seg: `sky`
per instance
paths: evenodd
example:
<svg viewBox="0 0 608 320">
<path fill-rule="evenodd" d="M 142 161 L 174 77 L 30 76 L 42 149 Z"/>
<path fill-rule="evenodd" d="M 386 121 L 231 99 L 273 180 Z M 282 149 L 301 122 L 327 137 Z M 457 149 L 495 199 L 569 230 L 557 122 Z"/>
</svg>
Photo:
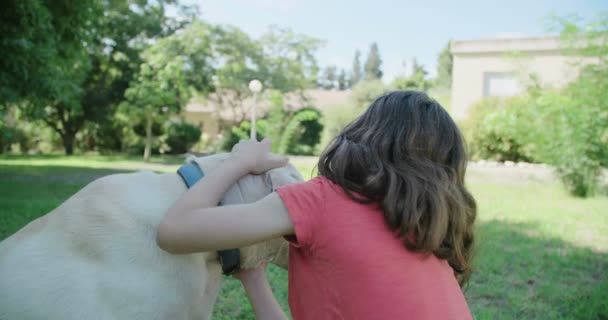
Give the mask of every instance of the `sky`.
<svg viewBox="0 0 608 320">
<path fill-rule="evenodd" d="M 539 36 L 550 34 L 548 18 L 552 15 L 565 16 L 575 14 L 584 19 L 594 18 L 600 11 L 608 11 L 608 0 L 511 0 L 507 1 L 485 0 L 440 1 L 434 0 L 419 1 L 399 0 L 251 0 L 185 0 L 199 6 L 203 21 L 235 25 L 254 37 L 258 37 L 273 24 L 290 28 L 296 32 L 324 40 L 325 44 L 317 53 L 318 62 L 321 67 L 332 65 L 350 70 L 355 50 L 362 50 L 363 63 L 372 42 L 377 42 L 383 63 L 384 80 L 389 81 L 396 76 L 408 73 L 413 57 L 428 70 L 432 77 L 436 74 L 437 57 L 449 40 L 462 40 L 504 37 Z"/>
</svg>

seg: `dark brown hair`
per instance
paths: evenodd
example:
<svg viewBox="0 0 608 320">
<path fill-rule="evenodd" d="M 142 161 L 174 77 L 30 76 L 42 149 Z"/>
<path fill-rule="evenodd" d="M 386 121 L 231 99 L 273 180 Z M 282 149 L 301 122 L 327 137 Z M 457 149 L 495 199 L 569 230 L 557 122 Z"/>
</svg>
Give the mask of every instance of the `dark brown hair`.
<svg viewBox="0 0 608 320">
<path fill-rule="evenodd" d="M 462 135 L 448 113 L 435 101 L 422 92 L 410 91 L 396 91 L 384 95 L 376 99 L 365 112 L 344 128 L 340 134 L 331 142 L 321 156 L 318 165 L 319 174 L 340 185 L 353 200 L 363 203 L 376 202 L 381 206 L 386 223 L 391 230 L 397 232 L 408 249 L 418 252 L 431 253 L 439 258 L 448 260 L 462 286 L 470 275 L 473 240 L 473 226 L 476 215 L 476 202 L 464 185 L 467 158 Z"/>
</svg>

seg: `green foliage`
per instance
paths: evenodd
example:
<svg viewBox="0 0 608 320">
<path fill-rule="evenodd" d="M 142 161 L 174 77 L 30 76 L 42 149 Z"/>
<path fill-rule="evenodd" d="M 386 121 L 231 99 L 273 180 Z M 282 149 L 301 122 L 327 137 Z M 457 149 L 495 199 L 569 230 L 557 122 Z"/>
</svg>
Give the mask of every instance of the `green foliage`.
<svg viewBox="0 0 608 320">
<path fill-rule="evenodd" d="M 214 67 L 213 89 L 214 93 L 208 97 L 217 113 L 227 109 L 234 115 L 234 121 L 239 123 L 245 119 L 247 112 L 244 101 L 250 98 L 252 94 L 248 87 L 249 82 L 253 79 L 261 80 L 265 89 L 281 92 L 297 92 L 315 86 L 318 69 L 314 54 L 321 44 L 321 40 L 295 33 L 288 29 L 271 26 L 269 30 L 258 39 L 254 39 L 236 27 L 226 26 L 213 26 L 211 30 L 212 44 L 211 57 Z M 225 125 L 220 123 L 221 128 Z"/>
<path fill-rule="evenodd" d="M 389 87 L 388 89 L 381 80 L 375 79 L 377 80 L 369 80 L 361 81 L 354 86 L 352 90 L 351 97 L 355 106 L 355 113 L 365 109 L 378 97 L 383 94 L 389 91 Z"/>
<path fill-rule="evenodd" d="M 199 127 L 183 122 L 173 122 L 168 125 L 167 131 L 167 137 L 165 141 L 170 149 L 170 153 L 175 154 L 182 154 L 190 150 L 191 147 L 198 142 L 201 136 L 201 131 Z"/>
<path fill-rule="evenodd" d="M 365 72 L 364 76 L 366 80 L 372 80 L 381 79 L 383 74 L 381 70 L 381 66 L 382 62 L 377 44 L 377 43 L 373 42 L 370 48 L 364 68 Z"/>
<path fill-rule="evenodd" d="M 39 123 L 26 121 L 25 115 L 18 107 L 7 107 L 2 118 L 7 121 L 0 121 L 0 153 L 17 152 L 25 154 L 29 154 L 54 152 L 60 145 L 57 135 L 53 131 Z"/>
<path fill-rule="evenodd" d="M 7 51 L 22 57 L 4 60 L 11 64 L 16 63 L 19 69 L 18 74 L 8 66 L 0 66 L 0 70 L 22 78 L 30 72 L 37 77 L 28 81 L 10 81 L 27 84 L 29 92 L 27 96 L 20 95 L 23 101 L 19 104 L 27 114 L 29 119 L 42 121 L 60 136 L 66 153 L 72 154 L 77 133 L 86 126 L 88 131 L 94 129 L 87 121 L 97 124 L 111 120 L 116 106 L 123 98 L 124 91 L 139 67 L 139 55 L 157 36 L 175 31 L 179 26 L 176 20 L 165 16 L 164 6 L 175 1 L 112 1 L 89 0 L 85 1 L 25 1 L 14 7 L 13 17 L 6 20 L 8 30 L 22 30 L 12 34 L 18 41 L 6 41 Z M 6 99 L 10 101 L 20 97 L 18 93 Z M 14 43 L 28 44 L 20 49 Z M 87 132 L 84 136 L 93 137 L 95 133 Z M 28 50 L 20 55 L 18 50 Z"/>
<path fill-rule="evenodd" d="M 90 30 L 96 27 L 95 17 L 101 13 L 98 1 L 90 0 L 74 2 L 65 0 L 50 1 L 38 0 L 9 0 L 4 2 L 0 11 L 2 36 L 0 47 L 3 57 L 0 62 L 0 105 L 19 102 L 29 98 L 61 99 L 66 100 L 75 99 L 79 93 L 78 85 L 89 66 L 83 44 L 91 40 Z"/>
<path fill-rule="evenodd" d="M 325 68 L 321 77 L 319 80 L 319 86 L 322 88 L 327 90 L 336 88 L 338 87 L 337 78 L 337 70 L 336 66 L 331 65 L 333 66 L 328 66 Z"/>
<path fill-rule="evenodd" d="M 279 92 L 278 95 L 274 95 L 274 105 L 265 119 L 260 119 L 256 121 L 256 138 L 260 140 L 268 136 L 272 141 L 272 151 L 283 154 L 306 155 L 311 155 L 315 153 L 315 148 L 318 144 L 320 140 L 323 127 L 321 123 L 321 114 L 318 110 L 310 108 L 301 109 L 291 114 L 284 111 L 282 104 L 282 96 Z M 237 126 L 232 127 L 225 137 L 222 145 L 222 149 L 229 150 L 237 143 L 241 140 L 248 140 L 250 137 L 251 123 L 246 119 Z"/>
<path fill-rule="evenodd" d="M 418 64 L 414 58 L 413 63 L 413 73 L 409 76 L 404 76 L 395 78 L 392 83 L 391 87 L 396 90 L 409 90 L 428 91 L 431 87 L 431 82 L 427 78 L 428 73 L 422 65 Z"/>
<path fill-rule="evenodd" d="M 543 154 L 547 161 L 555 166 L 560 177 L 572 194 L 585 197 L 597 192 L 602 168 L 608 167 L 608 14 L 604 13 L 596 20 L 582 27 L 566 19 L 559 20 L 563 42 L 572 55 L 592 58 L 597 62 L 579 66 L 581 70 L 579 77 L 559 93 L 540 91 L 536 92 L 536 101 L 541 111 L 544 126 L 537 123 L 536 128 L 543 128 Z"/>
<path fill-rule="evenodd" d="M 152 140 L 151 128 L 154 118 L 164 113 L 172 114 L 180 112 L 182 108 L 190 98 L 192 90 L 202 91 L 207 90 L 210 84 L 210 64 L 207 58 L 210 54 L 210 45 L 209 28 L 202 23 L 194 22 L 188 28 L 161 39 L 142 53 L 144 61 L 141 65 L 138 73 L 125 93 L 126 100 L 125 108 L 129 110 L 134 117 L 144 119 L 146 123 L 146 147 L 144 151 L 144 159 L 149 160 Z"/>
<path fill-rule="evenodd" d="M 339 73 L 337 81 L 338 83 L 338 89 L 340 90 L 344 90 L 348 88 L 350 88 L 350 83 L 349 79 L 347 79 L 346 73 L 344 69 L 341 69 L 340 73 Z"/>
<path fill-rule="evenodd" d="M 319 143 L 323 126 L 320 122 L 321 115 L 318 110 L 310 108 L 305 108 L 295 112 L 285 127 L 281 137 L 281 140 L 277 151 L 282 154 L 307 155 L 313 155 L 315 146 Z"/>
<path fill-rule="evenodd" d="M 296 33 L 287 28 L 283 28 L 272 25 L 267 32 L 263 34 L 257 42 L 263 54 L 263 61 L 258 66 L 258 73 L 257 75 L 267 88 L 271 88 L 283 92 L 292 92 L 314 87 L 317 81 L 316 76 L 318 72 L 318 67 L 315 55 L 316 51 L 323 43 L 321 40 L 301 34 Z"/>
<path fill-rule="evenodd" d="M 93 39 L 87 46 L 88 55 L 91 62 L 91 68 L 82 84 L 83 93 L 80 103 L 83 109 L 86 122 L 85 129 L 95 139 L 95 148 L 103 152 L 123 150 L 125 147 L 133 144 L 133 135 L 129 133 L 131 124 L 140 120 L 128 113 L 116 114 L 122 111 L 117 107 L 125 100 L 125 92 L 139 74 L 144 58 L 143 51 L 160 39 L 176 32 L 192 21 L 191 7 L 176 4 L 175 0 L 161 1 L 126 1 L 99 1 L 103 7 L 103 13 L 97 17 L 98 25 L 93 34 Z M 180 14 L 170 17 L 166 15 L 166 8 L 173 5 Z"/>
<path fill-rule="evenodd" d="M 537 142 L 540 137 L 530 128 L 533 114 L 529 111 L 532 106 L 529 97 L 504 98 L 485 98 L 473 106 L 470 111 L 470 116 L 463 124 L 463 130 L 468 143 L 470 156 L 474 159 L 484 159 L 501 161 L 528 162 L 536 162 L 542 159 L 539 154 Z"/>
<path fill-rule="evenodd" d="M 451 41 L 449 41 L 441 52 L 438 58 L 437 71 L 437 76 L 435 85 L 439 87 L 447 88 L 451 87 L 452 80 L 453 58 L 451 51 Z"/>
<path fill-rule="evenodd" d="M 271 107 L 267 115 L 267 127 L 265 136 L 271 139 L 271 150 L 274 152 L 278 152 L 281 141 L 281 137 L 283 133 L 283 130 L 288 120 L 288 113 L 284 109 L 284 95 L 280 92 L 275 90 L 267 92 L 269 99 Z"/>
<path fill-rule="evenodd" d="M 341 106 L 336 106 L 329 108 L 325 109 L 322 120 L 323 128 L 319 147 L 322 149 L 326 147 L 331 141 L 335 137 L 341 132 L 343 128 L 351 122 L 359 113 L 350 105 L 343 105 Z"/>
<path fill-rule="evenodd" d="M 602 169 L 608 167 L 608 15 L 584 27 L 580 27 L 568 20 L 559 20 L 567 52 L 579 57 L 593 57 L 595 62 L 580 66 L 580 76 L 564 88 L 557 90 L 544 89 L 538 86 L 531 86 L 527 95 L 502 101 L 494 100 L 483 101 L 471 111 L 472 115 L 464 127 L 474 157 L 519 161 L 540 161 L 553 165 L 562 181 L 573 195 L 584 197 L 591 195 L 598 190 L 599 179 Z"/>
<path fill-rule="evenodd" d="M 222 149 L 226 151 L 231 151 L 232 147 L 242 140 L 249 140 L 251 133 L 251 122 L 247 120 L 241 122 L 238 126 L 234 126 L 224 134 L 222 145 Z M 268 125 L 268 121 L 264 119 L 257 119 L 256 122 L 256 137 L 258 141 L 263 140 L 266 136 Z"/>
<path fill-rule="evenodd" d="M 363 73 L 361 64 L 360 60 L 361 56 L 361 51 L 357 50 L 356 49 L 353 61 L 351 77 L 350 85 L 353 86 L 357 84 L 362 78 Z"/>
</svg>

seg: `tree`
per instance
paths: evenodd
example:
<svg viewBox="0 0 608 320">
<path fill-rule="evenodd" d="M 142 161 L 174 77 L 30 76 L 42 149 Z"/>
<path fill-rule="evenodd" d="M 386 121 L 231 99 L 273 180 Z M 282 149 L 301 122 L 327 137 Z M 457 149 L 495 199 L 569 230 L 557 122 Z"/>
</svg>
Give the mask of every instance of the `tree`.
<svg viewBox="0 0 608 320">
<path fill-rule="evenodd" d="M 0 12 L 0 30 L 2 30 L 2 41 L 0 41 L 0 51 L 2 55 L 0 62 L 0 105 L 18 103 L 31 97 L 50 96 L 64 96 L 63 90 L 69 90 L 71 86 L 70 79 L 59 77 L 68 71 L 66 66 L 74 66 L 83 56 L 81 42 L 89 40 L 89 33 L 85 28 L 85 24 L 94 27 L 94 17 L 100 13 L 99 7 L 94 0 L 80 1 L 76 4 L 66 0 L 51 1 L 35 0 L 8 0 L 3 2 Z"/>
<path fill-rule="evenodd" d="M 207 98 L 215 108 L 216 117 L 219 122 L 219 130 L 223 132 L 225 124 L 221 113 L 229 110 L 233 121 L 239 123 L 245 119 L 250 106 L 243 102 L 252 95 L 247 84 L 253 79 L 262 79 L 261 68 L 265 59 L 262 46 L 248 35 L 235 26 L 210 26 L 211 48 L 211 61 L 215 65 L 212 86 L 212 92 Z"/>
<path fill-rule="evenodd" d="M 95 128 L 91 133 L 90 140 L 94 141 L 94 147 L 116 150 L 124 149 L 123 133 L 131 123 L 124 124 L 117 120 L 117 107 L 125 98 L 125 92 L 134 78 L 136 77 L 142 63 L 142 52 L 158 39 L 172 34 L 177 30 L 183 29 L 186 25 L 192 22 L 196 11 L 193 7 L 177 5 L 175 0 L 152 1 L 151 0 L 133 2 L 129 1 L 104 1 L 104 15 L 100 17 L 100 25 L 91 44 L 88 49 L 92 67 L 82 85 L 84 92 L 80 103 L 87 112 L 85 116 L 87 122 Z M 176 6 L 178 15 L 172 17 L 167 17 L 166 10 L 168 6 Z"/>
<path fill-rule="evenodd" d="M 362 78 L 362 69 L 360 59 L 361 54 L 359 50 L 356 50 L 353 62 L 351 77 L 351 81 L 350 82 L 351 86 L 353 86 L 357 84 Z"/>
<path fill-rule="evenodd" d="M 365 65 L 365 80 L 381 79 L 383 74 L 380 67 L 381 67 L 382 61 L 380 57 L 379 50 L 377 45 L 374 41 L 370 47 L 370 49 Z"/>
<path fill-rule="evenodd" d="M 187 28 L 170 36 L 160 39 L 153 45 L 142 53 L 143 62 L 135 78 L 131 83 L 125 94 L 127 101 L 122 105 L 135 116 L 144 120 L 146 136 L 144 155 L 144 160 L 148 161 L 151 155 L 152 135 L 152 126 L 155 118 L 165 114 L 178 113 L 190 98 L 193 91 L 202 92 L 208 91 L 210 86 L 212 73 L 210 57 L 211 44 L 208 27 L 201 23 L 195 22 Z"/>
<path fill-rule="evenodd" d="M 73 154 L 76 135 L 88 121 L 96 123 L 103 122 L 112 115 L 116 104 L 123 99 L 124 93 L 140 63 L 139 54 L 155 37 L 171 31 L 179 24 L 165 16 L 164 6 L 175 1 L 113 1 L 89 0 L 76 3 L 69 1 L 53 1 L 43 2 L 49 13 L 50 32 L 44 36 L 54 40 L 55 50 L 51 58 L 43 62 L 49 69 L 40 73 L 41 90 L 34 90 L 21 105 L 29 119 L 42 121 L 61 136 L 66 154 Z M 27 11 L 20 21 L 27 21 Z M 49 72 L 51 77 L 44 77 Z"/>
<path fill-rule="evenodd" d="M 344 90 L 350 87 L 350 85 L 348 80 L 346 77 L 346 73 L 344 69 L 341 69 L 340 73 L 339 73 L 337 81 L 338 83 L 338 89 L 340 90 Z"/>
<path fill-rule="evenodd" d="M 45 66 L 38 68 L 34 59 L 34 64 L 31 68 L 37 69 L 32 75 L 41 79 L 32 79 L 33 90 L 25 95 L 18 92 L 12 97 L 22 101 L 18 104 L 29 119 L 42 121 L 59 134 L 67 154 L 73 154 L 74 136 L 82 126 L 84 122 L 81 115 L 85 113 L 79 103 L 82 93 L 81 85 L 91 67 L 91 63 L 88 57 L 86 44 L 91 42 L 93 38 L 93 31 L 98 25 L 97 16 L 102 15 L 101 7 L 97 1 L 91 0 L 75 3 L 68 1 L 28 2 L 24 5 L 31 5 L 41 12 L 46 10 L 47 20 L 43 37 L 49 37 L 50 41 L 38 42 L 37 35 L 27 35 L 30 39 L 23 38 L 17 41 L 30 42 L 29 50 L 37 51 L 40 44 L 46 51 L 46 60 L 42 62 Z M 21 17 L 13 17 L 23 22 L 28 20 L 29 12 L 26 10 Z M 20 82 L 26 79 L 15 79 Z M 24 73 L 28 79 L 27 71 Z M 19 86 L 24 84 L 15 84 Z"/>
<path fill-rule="evenodd" d="M 403 76 L 395 78 L 390 86 L 394 89 L 401 90 L 414 90 L 427 91 L 431 86 L 431 82 L 426 78 L 428 73 L 423 66 L 417 63 L 416 59 L 414 59 L 412 65 L 412 74 L 408 76 Z"/>
<path fill-rule="evenodd" d="M 317 82 L 316 76 L 318 72 L 317 64 L 314 54 L 322 43 L 320 40 L 303 35 L 295 33 L 288 29 L 273 26 L 257 40 L 253 39 L 236 27 L 216 26 L 211 32 L 213 40 L 212 58 L 216 67 L 213 85 L 213 93 L 209 95 L 219 119 L 223 118 L 218 115 L 223 110 L 231 110 L 233 121 L 239 123 L 245 119 L 251 105 L 243 102 L 252 96 L 247 84 L 253 79 L 257 79 L 263 82 L 265 90 L 270 91 L 276 90 L 281 93 L 290 92 L 303 92 L 303 90 L 314 86 Z M 224 122 L 220 119 L 220 130 L 224 129 Z"/>
<path fill-rule="evenodd" d="M 388 89 L 380 79 L 374 79 L 376 80 L 360 81 L 357 85 L 353 86 L 351 96 L 356 111 L 360 111 L 366 108 L 378 97 L 388 91 Z"/>
<path fill-rule="evenodd" d="M 324 69 L 320 84 L 322 88 L 327 90 L 335 88 L 338 86 L 337 81 L 337 73 L 336 75 L 337 70 L 336 66 L 329 66 Z"/>
<path fill-rule="evenodd" d="M 542 141 L 535 141 L 544 151 L 546 161 L 556 167 L 558 175 L 571 193 L 578 196 L 586 197 L 597 192 L 602 170 L 608 167 L 608 15 L 604 14 L 585 25 L 580 25 L 574 18 L 564 19 L 555 19 L 556 28 L 560 33 L 566 52 L 577 57 L 584 57 L 595 63 L 581 64 L 579 77 L 556 95 L 549 91 L 531 92 L 540 106 L 532 118 L 540 120 L 532 126 L 543 137 Z"/>
<path fill-rule="evenodd" d="M 441 52 L 438 58 L 437 73 L 436 85 L 440 87 L 447 88 L 451 86 L 452 79 L 453 57 L 451 53 L 451 42 L 448 42 L 445 47 Z"/>
<path fill-rule="evenodd" d="M 258 40 L 264 54 L 264 60 L 259 66 L 260 74 L 260 78 L 264 80 L 266 87 L 275 89 L 282 92 L 301 91 L 301 90 L 314 87 L 317 81 L 318 67 L 315 54 L 318 49 L 323 43 L 321 40 L 301 34 L 298 34 L 287 28 L 282 28 L 275 26 L 271 26 L 269 30 Z"/>
</svg>

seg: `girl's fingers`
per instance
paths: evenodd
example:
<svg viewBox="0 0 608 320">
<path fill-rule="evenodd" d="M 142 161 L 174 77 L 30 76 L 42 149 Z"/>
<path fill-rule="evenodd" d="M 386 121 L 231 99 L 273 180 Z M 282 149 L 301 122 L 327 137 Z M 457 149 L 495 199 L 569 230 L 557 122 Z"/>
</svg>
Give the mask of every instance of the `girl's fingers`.
<svg viewBox="0 0 608 320">
<path fill-rule="evenodd" d="M 286 165 L 287 165 L 288 161 L 289 161 L 287 157 L 271 153 L 269 157 L 269 161 L 273 164 L 273 168 L 282 167 Z"/>
</svg>

